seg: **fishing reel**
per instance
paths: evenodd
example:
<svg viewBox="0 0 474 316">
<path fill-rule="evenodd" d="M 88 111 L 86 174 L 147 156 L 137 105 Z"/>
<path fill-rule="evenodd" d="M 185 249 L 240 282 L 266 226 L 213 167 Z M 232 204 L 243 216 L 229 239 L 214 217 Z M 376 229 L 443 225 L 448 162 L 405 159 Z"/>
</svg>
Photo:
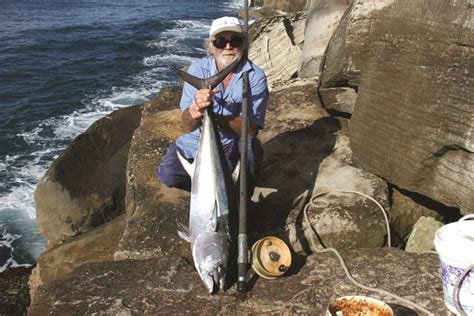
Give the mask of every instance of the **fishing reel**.
<svg viewBox="0 0 474 316">
<path fill-rule="evenodd" d="M 272 236 L 268 236 L 259 240 L 252 246 L 250 263 L 254 271 L 260 276 L 265 279 L 275 279 L 285 274 L 290 268 L 292 260 L 291 252 L 288 246 L 279 238 Z"/>
</svg>

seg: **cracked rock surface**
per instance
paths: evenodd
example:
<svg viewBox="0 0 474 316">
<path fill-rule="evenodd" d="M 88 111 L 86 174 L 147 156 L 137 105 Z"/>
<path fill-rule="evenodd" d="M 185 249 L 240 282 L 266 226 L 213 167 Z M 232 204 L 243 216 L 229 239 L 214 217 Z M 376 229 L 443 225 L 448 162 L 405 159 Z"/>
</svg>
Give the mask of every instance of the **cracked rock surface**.
<svg viewBox="0 0 474 316">
<path fill-rule="evenodd" d="M 346 277 L 335 256 L 329 253 L 311 255 L 299 271 L 290 271 L 288 276 L 271 281 L 258 278 L 249 272 L 251 279 L 249 293 L 239 294 L 235 288 L 210 296 L 190 263 L 180 257 L 172 256 L 146 260 L 129 260 L 85 265 L 77 269 L 69 276 L 40 289 L 37 294 L 37 298 L 29 310 L 29 315 L 65 315 L 71 312 L 82 315 L 103 314 L 127 315 L 144 314 L 213 314 L 258 313 L 277 314 L 300 313 L 315 315 L 323 315 L 330 300 L 343 295 L 367 295 L 383 300 L 405 315 L 414 315 L 412 309 L 393 298 L 357 288 Z M 423 255 L 408 253 L 392 248 L 360 249 L 343 253 L 354 278 L 367 285 L 384 289 L 417 303 L 437 315 L 447 315 L 442 298 L 438 272 L 438 258 L 432 254 Z"/>
</svg>

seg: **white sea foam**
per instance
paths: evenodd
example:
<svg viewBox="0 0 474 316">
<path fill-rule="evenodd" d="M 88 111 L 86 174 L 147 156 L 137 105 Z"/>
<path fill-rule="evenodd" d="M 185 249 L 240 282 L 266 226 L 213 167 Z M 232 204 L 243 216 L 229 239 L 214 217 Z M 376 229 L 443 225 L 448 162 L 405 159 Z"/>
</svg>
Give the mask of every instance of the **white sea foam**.
<svg viewBox="0 0 474 316">
<path fill-rule="evenodd" d="M 33 193 L 36 186 L 45 173 L 50 164 L 65 148 L 70 141 L 82 133 L 93 123 L 114 110 L 148 101 L 151 96 L 159 91 L 167 82 L 163 80 L 157 80 L 158 75 L 168 68 L 163 66 L 150 69 L 129 78 L 130 85 L 123 87 L 113 87 L 106 91 L 101 91 L 94 97 L 89 96 L 83 100 L 84 108 L 62 116 L 54 117 L 44 121 L 39 121 L 35 128 L 16 134 L 32 147 L 43 147 L 42 149 L 21 155 L 7 155 L 4 160 L 0 162 L 0 171 L 6 173 L 9 183 L 2 182 L 2 186 L 10 188 L 6 192 L 0 195 L 0 211 L 15 210 L 26 212 L 30 218 L 34 219 L 36 215 Z M 175 57 L 169 56 L 164 57 L 168 62 Z"/>
<path fill-rule="evenodd" d="M 181 38 L 188 37 L 192 37 L 196 34 L 200 34 L 209 31 L 210 27 L 208 22 L 195 21 L 189 20 L 181 20 L 177 22 L 178 26 L 175 28 L 167 30 L 161 34 L 165 37 L 169 35 L 183 37 Z"/>
<path fill-rule="evenodd" d="M 231 8 L 238 9 L 244 6 L 244 2 L 242 2 L 246 0 L 232 0 L 231 2 L 230 0 L 229 7 Z M 250 4 L 250 1 L 249 2 Z"/>
<path fill-rule="evenodd" d="M 36 212 L 33 197 L 34 185 L 20 185 L 13 190 L 5 194 L 0 197 L 0 202 L 1 206 L 0 211 L 11 210 L 24 210 L 32 220 L 36 217 Z"/>
<path fill-rule="evenodd" d="M 182 20 L 177 23 L 177 27 L 167 30 L 159 34 L 157 38 L 148 42 L 146 45 L 151 48 L 166 49 L 169 51 L 173 51 L 180 52 L 181 55 L 191 54 L 196 51 L 185 42 L 188 39 L 204 38 L 210 28 L 209 24 L 204 22 L 187 20 Z"/>
<path fill-rule="evenodd" d="M 8 233 L 3 232 L 2 235 L 0 243 L 4 246 L 13 249 L 12 244 L 13 242 L 21 237 L 21 235 L 15 235 Z"/>
<path fill-rule="evenodd" d="M 10 258 L 5 261 L 1 266 L 0 264 L 0 273 L 5 271 L 5 270 L 9 268 L 24 267 L 28 267 L 32 265 L 30 264 L 19 264 L 11 257 L 11 253 L 12 253 L 14 249 L 12 245 L 14 241 L 22 237 L 20 236 L 22 235 L 13 235 L 9 233 L 3 233 L 1 234 L 0 239 L 0 247 L 4 247 L 9 248 L 10 256 Z"/>
<path fill-rule="evenodd" d="M 11 268 L 25 267 L 29 267 L 32 265 L 30 264 L 18 264 L 13 258 L 9 258 L 3 266 L 0 266 L 0 273 L 5 271 L 6 269 Z"/>
<path fill-rule="evenodd" d="M 192 57 L 182 55 L 174 54 L 165 54 L 163 55 L 158 55 L 146 57 L 144 57 L 143 62 L 143 64 L 147 66 L 151 66 L 167 64 L 171 63 L 174 64 L 188 64 L 197 59 Z"/>
<path fill-rule="evenodd" d="M 7 178 L 10 183 L 8 183 L 10 190 L 0 196 L 0 211 L 11 210 L 16 210 L 25 212 L 29 218 L 34 219 L 36 215 L 35 207 L 33 197 L 33 193 L 36 185 L 46 171 L 49 164 L 58 154 L 61 148 L 47 148 L 47 149 L 36 151 L 24 156 L 16 155 L 11 156 L 7 155 L 4 162 Z M 31 142 L 35 134 L 31 133 L 26 136 Z"/>
</svg>

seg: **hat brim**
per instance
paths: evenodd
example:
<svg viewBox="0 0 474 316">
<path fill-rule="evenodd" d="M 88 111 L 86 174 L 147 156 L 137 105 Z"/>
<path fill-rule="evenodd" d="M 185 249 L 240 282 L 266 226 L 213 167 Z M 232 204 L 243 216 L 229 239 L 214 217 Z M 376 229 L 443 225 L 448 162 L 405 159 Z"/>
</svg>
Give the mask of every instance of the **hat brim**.
<svg viewBox="0 0 474 316">
<path fill-rule="evenodd" d="M 242 34 L 243 32 L 242 28 L 239 26 L 233 25 L 235 26 L 224 26 L 213 31 L 210 35 L 211 36 L 213 36 L 226 31 L 230 31 Z"/>
</svg>

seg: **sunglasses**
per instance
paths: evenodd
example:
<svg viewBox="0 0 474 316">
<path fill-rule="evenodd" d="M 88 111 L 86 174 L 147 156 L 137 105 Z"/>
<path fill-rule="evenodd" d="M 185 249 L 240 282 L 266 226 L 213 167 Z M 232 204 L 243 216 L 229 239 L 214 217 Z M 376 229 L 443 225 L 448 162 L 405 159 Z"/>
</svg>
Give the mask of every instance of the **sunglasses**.
<svg viewBox="0 0 474 316">
<path fill-rule="evenodd" d="M 219 37 L 212 41 L 213 45 L 217 48 L 220 49 L 224 49 L 227 45 L 229 43 L 231 47 L 236 48 L 240 47 L 242 44 L 244 40 L 243 37 L 239 36 L 231 36 L 230 39 L 225 38 L 223 37 Z"/>
</svg>

